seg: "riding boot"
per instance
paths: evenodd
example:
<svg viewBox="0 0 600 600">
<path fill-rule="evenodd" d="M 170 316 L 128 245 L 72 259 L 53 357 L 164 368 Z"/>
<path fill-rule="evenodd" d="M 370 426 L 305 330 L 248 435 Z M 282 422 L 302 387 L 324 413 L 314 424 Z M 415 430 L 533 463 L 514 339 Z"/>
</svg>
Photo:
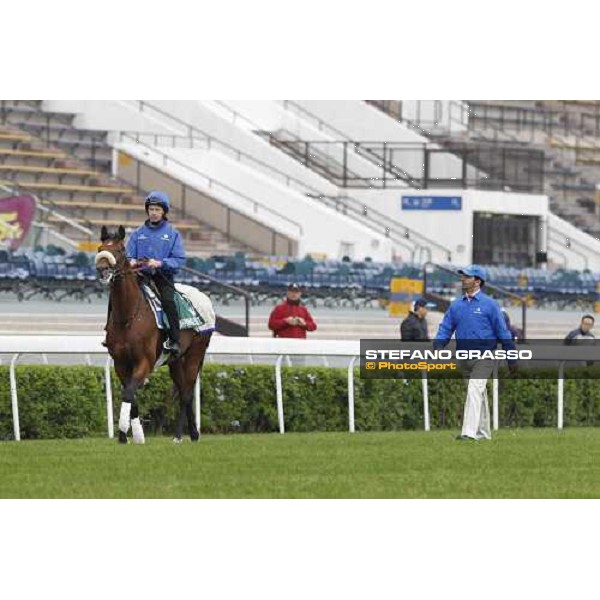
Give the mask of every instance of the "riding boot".
<svg viewBox="0 0 600 600">
<path fill-rule="evenodd" d="M 170 302 L 166 300 L 162 303 L 169 322 L 169 338 L 168 348 L 172 354 L 177 355 L 180 349 L 179 345 L 180 339 L 180 329 L 179 318 L 176 306 L 175 301 Z"/>
</svg>

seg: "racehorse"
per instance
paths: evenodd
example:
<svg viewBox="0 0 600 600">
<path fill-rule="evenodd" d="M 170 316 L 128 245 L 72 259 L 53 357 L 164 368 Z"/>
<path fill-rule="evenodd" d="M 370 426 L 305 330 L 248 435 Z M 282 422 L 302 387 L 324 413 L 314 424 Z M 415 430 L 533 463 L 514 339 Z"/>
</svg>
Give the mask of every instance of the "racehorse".
<svg viewBox="0 0 600 600">
<path fill-rule="evenodd" d="M 140 281 L 143 277 L 139 270 L 132 268 L 126 255 L 125 230 L 121 225 L 116 233 L 110 234 L 104 226 L 101 231 L 101 241 L 95 261 L 100 281 L 110 287 L 109 301 L 111 308 L 107 328 L 106 346 L 114 362 L 115 370 L 123 387 L 119 426 L 119 442 L 128 443 L 127 434 L 131 424 L 134 443 L 144 443 L 144 433 L 139 417 L 139 411 L 135 396 L 137 390 L 145 383 L 163 354 L 164 332 L 158 328 L 153 312 L 141 288 Z M 199 440 L 199 433 L 195 423 L 192 401 L 195 382 L 202 369 L 206 352 L 211 339 L 212 331 L 198 333 L 193 330 L 182 330 L 181 335 L 181 345 L 180 356 L 168 358 L 169 371 L 180 400 L 180 412 L 173 441 L 181 443 L 185 419 L 192 442 Z M 198 292 L 210 306 L 210 302 L 206 296 Z"/>
</svg>

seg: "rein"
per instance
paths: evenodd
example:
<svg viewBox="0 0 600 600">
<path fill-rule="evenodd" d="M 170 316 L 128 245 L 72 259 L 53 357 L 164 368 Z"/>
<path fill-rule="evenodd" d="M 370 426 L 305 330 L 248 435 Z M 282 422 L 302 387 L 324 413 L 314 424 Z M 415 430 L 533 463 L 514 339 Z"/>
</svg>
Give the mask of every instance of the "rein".
<svg viewBox="0 0 600 600">
<path fill-rule="evenodd" d="M 116 325 L 121 326 L 125 326 L 125 328 L 129 328 L 139 315 L 144 298 L 144 295 L 138 284 L 139 293 L 137 302 L 132 315 L 124 320 L 118 320 L 114 319 L 114 311 L 111 310 L 110 321 Z M 113 267 L 113 276 L 110 285 L 111 295 L 114 290 L 113 286 L 115 281 L 121 278 L 130 277 L 132 276 L 137 277 L 141 275 L 136 270 L 120 267 Z"/>
</svg>

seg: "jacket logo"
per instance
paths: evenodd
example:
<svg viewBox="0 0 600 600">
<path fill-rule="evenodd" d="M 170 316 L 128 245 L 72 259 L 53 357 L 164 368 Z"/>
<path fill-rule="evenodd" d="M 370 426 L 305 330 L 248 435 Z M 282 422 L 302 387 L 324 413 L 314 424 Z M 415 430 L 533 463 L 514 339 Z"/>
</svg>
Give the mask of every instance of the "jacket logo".
<svg viewBox="0 0 600 600">
<path fill-rule="evenodd" d="M 168 240 L 169 238 L 169 234 L 166 234 L 166 233 L 162 235 L 162 239 Z"/>
<path fill-rule="evenodd" d="M 475 308 L 473 312 L 475 313 L 473 314 L 481 314 L 482 312 L 480 307 L 476 307 L 478 308 Z"/>
</svg>

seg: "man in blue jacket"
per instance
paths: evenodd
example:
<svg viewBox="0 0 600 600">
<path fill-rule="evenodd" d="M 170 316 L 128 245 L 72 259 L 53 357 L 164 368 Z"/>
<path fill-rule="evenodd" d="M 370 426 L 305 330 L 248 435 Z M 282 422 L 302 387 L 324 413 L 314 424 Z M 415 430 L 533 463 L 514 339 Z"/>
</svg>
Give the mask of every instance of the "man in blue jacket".
<svg viewBox="0 0 600 600">
<path fill-rule="evenodd" d="M 457 347 L 461 350 L 494 350 L 500 341 L 504 350 L 512 350 L 516 348 L 510 332 L 507 328 L 499 304 L 481 291 L 487 277 L 485 269 L 478 265 L 472 265 L 457 272 L 461 278 L 463 296 L 455 300 L 448 309 L 440 325 L 433 344 L 435 349 L 445 348 L 454 333 Z M 461 435 L 457 439 L 468 440 L 491 439 L 489 411 L 486 385 L 494 367 L 494 360 L 466 360 L 459 362 L 464 376 L 469 378 Z M 509 368 L 512 374 L 516 368 L 516 361 L 509 361 Z"/>
<path fill-rule="evenodd" d="M 179 353 L 180 330 L 179 319 L 174 296 L 174 276 L 185 263 L 186 257 L 180 233 L 168 222 L 169 198 L 163 191 L 153 191 L 145 198 L 145 207 L 148 218 L 143 225 L 134 231 L 127 243 L 127 255 L 132 267 L 143 266 L 142 271 L 153 279 L 159 292 L 162 304 L 169 321 L 170 328 L 169 335 L 170 340 L 165 344 L 165 348 L 175 355 Z"/>
</svg>

